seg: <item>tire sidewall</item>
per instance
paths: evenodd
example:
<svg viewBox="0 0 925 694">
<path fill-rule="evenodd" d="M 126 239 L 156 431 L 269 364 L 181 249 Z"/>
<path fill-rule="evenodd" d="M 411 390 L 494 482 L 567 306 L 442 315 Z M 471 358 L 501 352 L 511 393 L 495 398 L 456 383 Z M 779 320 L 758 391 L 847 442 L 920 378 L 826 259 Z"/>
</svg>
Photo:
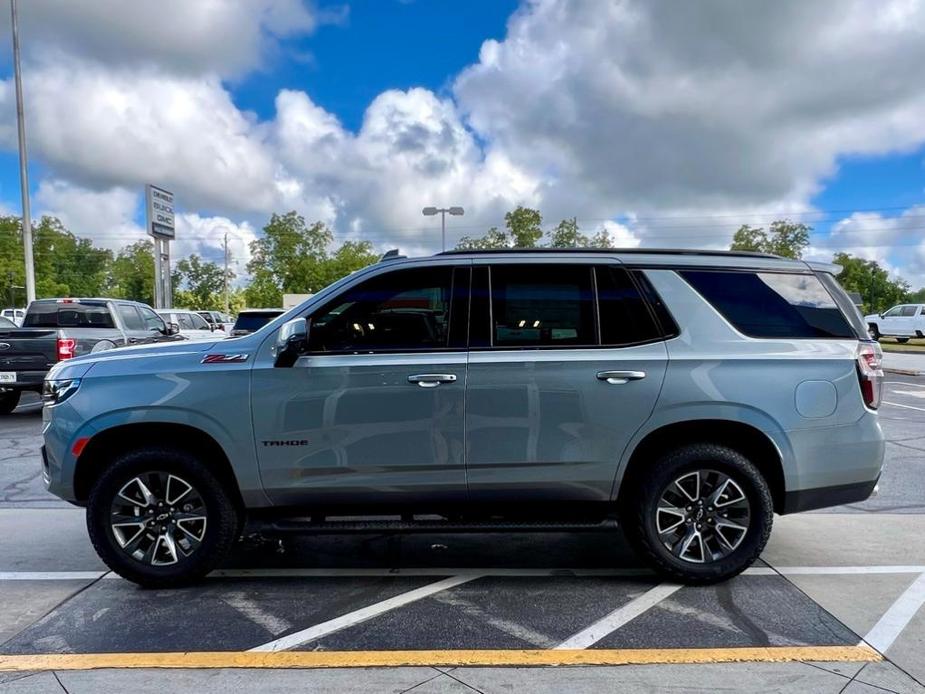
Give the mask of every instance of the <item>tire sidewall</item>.
<svg viewBox="0 0 925 694">
<path fill-rule="evenodd" d="M 724 447 L 708 445 L 701 446 L 693 445 L 679 450 L 660 459 L 644 483 L 637 514 L 638 528 L 647 553 L 656 560 L 657 568 L 666 570 L 674 577 L 691 582 L 711 582 L 726 579 L 739 573 L 753 563 L 766 544 L 773 519 L 773 506 L 767 484 L 758 469 L 739 453 Z M 741 487 L 749 503 L 750 509 L 749 527 L 744 538 L 737 548 L 724 558 L 702 564 L 684 561 L 674 556 L 662 543 L 657 531 L 655 510 L 665 488 L 680 476 L 697 470 L 715 470 L 728 476 Z"/>
<path fill-rule="evenodd" d="M 90 538 L 98 554 L 111 569 L 123 577 L 140 584 L 153 587 L 180 585 L 200 578 L 210 571 L 225 555 L 233 542 L 237 525 L 237 515 L 228 495 L 219 481 L 198 458 L 187 452 L 153 448 L 129 453 L 115 459 L 102 474 L 94 485 L 88 499 L 86 517 Z M 207 520 L 205 538 L 192 555 L 168 566 L 154 566 L 143 563 L 127 555 L 117 543 L 109 522 L 112 502 L 123 486 L 134 477 L 144 473 L 162 471 L 177 475 L 192 485 L 204 502 Z"/>
</svg>

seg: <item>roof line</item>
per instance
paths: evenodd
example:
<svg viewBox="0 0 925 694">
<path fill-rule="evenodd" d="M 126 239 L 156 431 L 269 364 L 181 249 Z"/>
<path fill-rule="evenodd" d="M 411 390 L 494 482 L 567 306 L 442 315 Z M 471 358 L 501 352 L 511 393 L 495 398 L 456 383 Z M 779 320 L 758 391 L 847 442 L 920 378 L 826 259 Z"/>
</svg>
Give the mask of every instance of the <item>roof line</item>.
<svg viewBox="0 0 925 694">
<path fill-rule="evenodd" d="M 748 258 L 787 259 L 782 256 L 754 251 L 656 248 L 651 249 L 637 248 L 505 248 L 501 249 L 454 249 L 435 254 L 436 256 L 451 255 L 484 255 L 533 253 L 537 254 L 552 253 L 570 253 L 660 255 L 722 256 L 727 256 Z"/>
</svg>

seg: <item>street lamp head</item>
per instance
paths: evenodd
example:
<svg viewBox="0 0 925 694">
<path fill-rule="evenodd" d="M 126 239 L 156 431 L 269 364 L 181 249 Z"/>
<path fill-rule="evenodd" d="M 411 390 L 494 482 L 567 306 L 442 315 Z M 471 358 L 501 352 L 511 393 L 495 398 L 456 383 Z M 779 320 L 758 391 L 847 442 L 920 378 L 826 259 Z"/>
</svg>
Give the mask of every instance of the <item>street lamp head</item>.
<svg viewBox="0 0 925 694">
<path fill-rule="evenodd" d="M 432 216 L 437 215 L 438 211 L 436 207 L 426 207 L 422 209 L 422 214 L 426 216 Z"/>
<path fill-rule="evenodd" d="M 464 213 L 464 208 L 456 206 L 458 207 L 450 207 L 448 211 L 450 215 L 458 216 L 462 216 Z"/>
</svg>

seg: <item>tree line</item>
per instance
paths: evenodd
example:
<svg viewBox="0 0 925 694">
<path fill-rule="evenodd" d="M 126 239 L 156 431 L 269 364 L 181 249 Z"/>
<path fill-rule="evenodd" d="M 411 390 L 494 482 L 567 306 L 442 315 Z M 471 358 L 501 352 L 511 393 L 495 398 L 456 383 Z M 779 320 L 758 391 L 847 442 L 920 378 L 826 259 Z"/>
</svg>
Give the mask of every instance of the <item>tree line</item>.
<svg viewBox="0 0 925 694">
<path fill-rule="evenodd" d="M 263 236 L 250 243 L 249 282 L 229 290 L 231 309 L 281 306 L 283 293 L 313 293 L 344 276 L 376 261 L 377 257 L 371 242 L 350 240 L 337 244 L 333 231 L 322 222 L 309 223 L 295 211 L 273 215 L 263 229 Z M 115 251 L 95 246 L 91 240 L 73 235 L 57 218 L 46 216 L 32 226 L 37 297 L 100 296 L 137 300 L 154 305 L 154 272 L 153 243 L 148 239 L 137 240 Z M 545 232 L 541 212 L 521 205 L 505 214 L 503 228 L 492 227 L 482 236 L 461 238 L 457 249 L 488 249 L 546 247 L 559 248 L 609 248 L 615 242 L 604 228 L 589 236 L 580 230 L 576 217 L 564 219 Z M 913 293 L 905 280 L 890 278 L 889 273 L 876 262 L 837 252 L 832 260 L 844 268 L 839 278 L 846 290 L 860 293 L 867 311 L 881 311 L 902 302 L 925 302 L 925 287 Z M 226 270 L 220 265 L 194 254 L 176 261 L 172 270 L 174 305 L 203 310 L 221 310 L 224 305 L 223 282 Z M 736 232 L 729 249 L 766 252 L 799 259 L 809 246 L 811 226 L 778 219 L 767 228 L 744 225 Z M 24 305 L 24 269 L 21 221 L 17 216 L 0 216 L 0 304 L 12 306 Z M 234 273 L 228 270 L 228 285 L 233 288 Z"/>
</svg>

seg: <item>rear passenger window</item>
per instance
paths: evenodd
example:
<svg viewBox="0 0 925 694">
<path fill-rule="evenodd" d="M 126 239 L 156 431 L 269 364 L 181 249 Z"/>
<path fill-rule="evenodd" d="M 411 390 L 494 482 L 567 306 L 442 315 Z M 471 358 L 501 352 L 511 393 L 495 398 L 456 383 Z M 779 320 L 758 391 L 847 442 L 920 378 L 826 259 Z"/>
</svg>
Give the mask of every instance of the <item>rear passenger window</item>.
<svg viewBox="0 0 925 694">
<path fill-rule="evenodd" d="M 491 285 L 493 345 L 497 347 L 524 347 L 596 345 L 592 276 L 592 267 L 585 265 L 528 265 L 491 266 Z"/>
<path fill-rule="evenodd" d="M 649 309 L 626 270 L 616 267 L 600 267 L 596 268 L 601 336 L 601 344 L 615 346 L 626 345 L 659 339 L 662 335 Z"/>
<path fill-rule="evenodd" d="M 901 316 L 906 317 L 910 317 L 915 316 L 916 310 L 916 306 L 904 306 L 902 309 Z"/>
<path fill-rule="evenodd" d="M 679 273 L 731 323 L 742 333 L 757 338 L 853 338 L 857 337 L 826 288 L 814 274 L 729 271 L 703 271 L 687 270 Z"/>
</svg>

